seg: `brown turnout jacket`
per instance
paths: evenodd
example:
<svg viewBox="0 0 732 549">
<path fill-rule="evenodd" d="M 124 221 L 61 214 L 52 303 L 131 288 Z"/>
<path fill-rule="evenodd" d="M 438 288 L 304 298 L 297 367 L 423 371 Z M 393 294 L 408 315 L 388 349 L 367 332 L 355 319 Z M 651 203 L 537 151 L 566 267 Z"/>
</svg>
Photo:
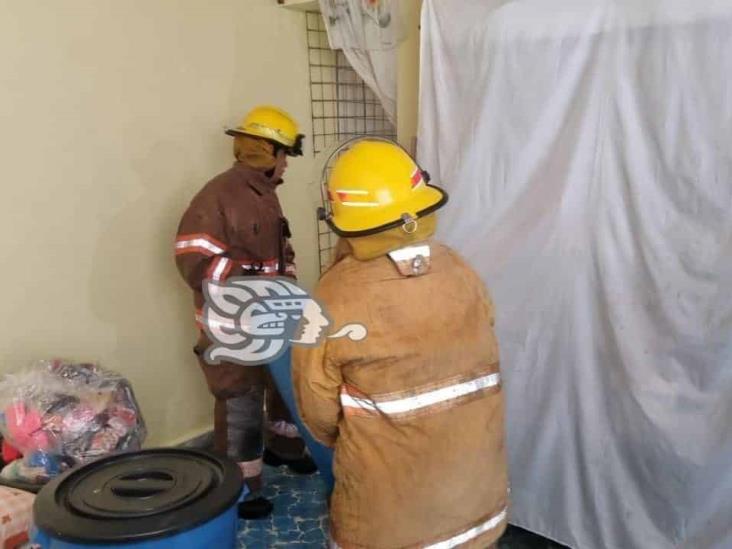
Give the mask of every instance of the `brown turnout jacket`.
<svg viewBox="0 0 732 549">
<path fill-rule="evenodd" d="M 275 191 L 276 183 L 262 172 L 251 168 L 238 161 L 232 168 L 214 178 L 195 196 L 180 222 L 175 245 L 176 261 L 179 271 L 193 290 L 195 306 L 198 314 L 203 305 L 202 285 L 203 279 L 224 280 L 228 277 L 246 275 L 283 275 L 295 277 L 294 253 L 289 243 L 290 232 Z"/>
<path fill-rule="evenodd" d="M 507 473 L 504 452 L 504 416 L 492 304 L 480 279 L 457 254 L 444 245 L 432 242 L 432 269 L 424 276 L 404 278 L 386 255 L 363 263 L 348 255 L 328 271 L 321 280 L 316 293 L 328 311 L 336 328 L 355 321 L 368 327 L 366 340 L 331 339 L 317 348 L 293 348 L 293 378 L 300 414 L 316 438 L 334 448 L 336 485 L 331 502 L 331 533 L 334 546 L 344 548 L 489 547 L 505 530 L 507 501 Z"/>
</svg>

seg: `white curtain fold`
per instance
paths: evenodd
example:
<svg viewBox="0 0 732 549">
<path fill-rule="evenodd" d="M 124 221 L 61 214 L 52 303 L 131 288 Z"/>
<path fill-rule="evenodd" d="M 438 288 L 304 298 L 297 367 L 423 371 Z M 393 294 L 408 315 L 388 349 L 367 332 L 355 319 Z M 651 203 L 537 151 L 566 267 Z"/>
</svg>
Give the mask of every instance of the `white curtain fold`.
<svg viewBox="0 0 732 549">
<path fill-rule="evenodd" d="M 440 219 L 440 238 L 459 250 L 480 273 L 494 295 L 507 399 L 508 445 L 512 484 L 512 521 L 579 549 L 729 549 L 732 545 L 732 138 L 732 2 L 664 0 L 517 0 L 425 0 L 422 16 L 419 158 L 438 184 L 445 185 L 452 198 Z"/>
<path fill-rule="evenodd" d="M 349 63 L 380 101 L 388 118 L 392 124 L 396 124 L 397 98 L 397 45 L 403 38 L 403 32 L 398 4 L 390 0 L 320 0 L 321 12 L 325 22 L 331 49 L 341 49 Z"/>
</svg>

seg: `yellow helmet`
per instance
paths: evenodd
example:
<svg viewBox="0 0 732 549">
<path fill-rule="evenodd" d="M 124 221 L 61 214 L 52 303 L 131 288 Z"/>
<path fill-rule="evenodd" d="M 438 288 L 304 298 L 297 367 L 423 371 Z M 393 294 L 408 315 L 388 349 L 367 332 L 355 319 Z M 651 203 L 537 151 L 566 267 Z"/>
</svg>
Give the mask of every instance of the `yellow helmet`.
<svg viewBox="0 0 732 549">
<path fill-rule="evenodd" d="M 333 165 L 324 190 L 324 201 L 326 205 L 319 213 L 321 219 L 325 220 L 336 234 L 346 237 L 366 236 L 401 226 L 408 230 L 420 218 L 440 209 L 448 200 L 447 194 L 441 189 L 429 184 L 429 174 L 420 168 L 412 158 L 401 146 L 390 140 L 363 136 L 347 142 L 336 150 L 333 154 L 341 153 Z"/>
<path fill-rule="evenodd" d="M 246 135 L 263 138 L 282 145 L 290 156 L 302 156 L 302 142 L 304 135 L 300 134 L 297 122 L 286 112 L 278 108 L 270 106 L 258 106 L 250 111 L 239 126 L 227 130 L 226 134 L 231 136 Z"/>
</svg>

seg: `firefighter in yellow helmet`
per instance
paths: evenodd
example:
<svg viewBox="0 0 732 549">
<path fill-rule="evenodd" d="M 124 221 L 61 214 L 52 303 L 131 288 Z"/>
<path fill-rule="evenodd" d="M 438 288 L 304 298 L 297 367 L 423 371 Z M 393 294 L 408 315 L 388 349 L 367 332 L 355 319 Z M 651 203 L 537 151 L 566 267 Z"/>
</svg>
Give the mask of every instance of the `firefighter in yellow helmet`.
<svg viewBox="0 0 732 549">
<path fill-rule="evenodd" d="M 245 138 L 240 144 L 250 141 L 245 137 L 262 139 L 281 149 L 289 156 L 301 156 L 304 135 L 298 132 L 298 124 L 288 113 L 276 107 L 268 106 L 259 106 L 250 111 L 239 126 L 227 130 L 225 134 L 238 138 Z"/>
<path fill-rule="evenodd" d="M 332 339 L 317 347 L 293 348 L 293 381 L 299 411 L 305 424 L 322 443 L 335 448 L 334 471 L 336 482 L 330 506 L 332 546 L 346 548 L 465 547 L 485 548 L 495 544 L 505 529 L 507 513 L 507 474 L 504 447 L 503 403 L 492 303 L 480 278 L 452 249 L 431 239 L 436 227 L 435 211 L 446 203 L 447 197 L 401 147 L 385 140 L 363 138 L 346 145 L 333 165 L 325 190 L 326 204 L 320 215 L 346 242 L 350 251 L 322 276 L 316 294 L 330 313 L 334 325 L 361 323 L 369 330 L 365 340 Z"/>
<path fill-rule="evenodd" d="M 271 512 L 272 504 L 260 495 L 263 462 L 275 465 L 286 465 L 296 473 L 313 473 L 316 467 L 305 451 L 304 444 L 269 376 L 266 366 L 244 366 L 233 364 L 209 365 L 204 358 L 204 352 L 210 344 L 201 322 L 204 303 L 202 288 L 204 280 L 222 281 L 230 277 L 247 275 L 296 277 L 295 255 L 289 242 L 290 232 L 276 193 L 287 166 L 287 156 L 302 155 L 302 137 L 294 118 L 276 107 L 262 106 L 252 110 L 239 126 L 225 132 L 234 137 L 234 166 L 208 182 L 192 201 L 181 219 L 175 245 L 176 262 L 181 275 L 192 289 L 200 337 L 194 349 L 210 390 L 215 398 L 214 443 L 216 450 L 239 462 L 252 496 L 239 507 L 242 518 L 262 518 Z M 265 397 L 267 414 L 264 419 Z"/>
</svg>

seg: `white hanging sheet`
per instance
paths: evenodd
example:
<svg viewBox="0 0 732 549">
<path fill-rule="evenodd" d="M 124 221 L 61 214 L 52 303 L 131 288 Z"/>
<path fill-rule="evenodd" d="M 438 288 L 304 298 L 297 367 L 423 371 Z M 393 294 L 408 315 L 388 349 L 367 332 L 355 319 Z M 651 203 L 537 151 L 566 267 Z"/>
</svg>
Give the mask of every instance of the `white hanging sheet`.
<svg viewBox="0 0 732 549">
<path fill-rule="evenodd" d="M 579 549 L 732 549 L 732 2 L 660 0 L 424 0 L 422 38 L 419 157 L 434 179 L 451 193 L 451 201 L 440 218 L 442 240 L 459 250 L 482 275 L 494 296 L 507 395 L 508 446 L 512 484 L 512 521 Z"/>
<path fill-rule="evenodd" d="M 390 122 L 396 125 L 397 111 L 397 46 L 404 36 L 399 5 L 392 0 L 320 0 L 319 4 L 326 27 L 331 49 L 341 49 L 353 68 L 379 100 Z"/>
</svg>

